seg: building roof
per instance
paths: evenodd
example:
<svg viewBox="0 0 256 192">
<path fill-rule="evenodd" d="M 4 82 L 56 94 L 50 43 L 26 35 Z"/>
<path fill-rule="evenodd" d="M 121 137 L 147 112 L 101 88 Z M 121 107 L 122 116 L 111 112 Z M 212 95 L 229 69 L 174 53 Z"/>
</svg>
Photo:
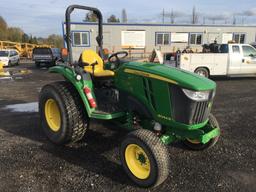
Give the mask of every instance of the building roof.
<svg viewBox="0 0 256 192">
<path fill-rule="evenodd" d="M 161 27 L 168 26 L 166 27 L 170 26 L 177 27 L 177 26 L 186 27 L 254 27 L 255 29 L 256 25 L 241 25 L 223 24 L 171 24 L 165 23 L 167 24 L 159 23 L 103 23 L 103 25 L 118 26 L 157 26 L 155 27 L 163 26 Z M 95 22 L 71 22 L 71 24 L 76 25 L 96 25 L 99 23 Z M 66 23 L 64 22 L 63 22 L 64 24 Z"/>
</svg>

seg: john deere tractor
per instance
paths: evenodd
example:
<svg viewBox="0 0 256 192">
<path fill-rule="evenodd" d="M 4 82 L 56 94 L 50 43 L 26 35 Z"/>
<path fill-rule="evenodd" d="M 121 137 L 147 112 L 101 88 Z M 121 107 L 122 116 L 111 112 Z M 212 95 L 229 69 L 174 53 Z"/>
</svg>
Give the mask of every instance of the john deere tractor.
<svg viewBox="0 0 256 192">
<path fill-rule="evenodd" d="M 70 5 L 66 11 L 66 33 L 65 38 L 67 49 L 63 51 L 63 59 L 66 55 L 67 60 L 65 64 L 54 66 L 48 70 L 52 73 L 58 73 L 64 77 L 66 81 L 55 82 L 44 86 L 40 92 L 39 104 L 42 127 L 49 140 L 58 145 L 66 145 L 79 141 L 84 137 L 88 130 L 91 119 L 98 119 L 111 122 L 120 129 L 127 129 L 128 133 L 120 145 L 120 159 L 124 170 L 131 180 L 141 187 L 154 187 L 165 181 L 169 173 L 170 163 L 168 149 L 168 144 L 179 140 L 191 149 L 200 150 L 213 146 L 218 140 L 220 133 L 220 129 L 216 118 L 210 113 L 217 85 L 212 81 L 198 75 L 164 65 L 147 62 L 130 62 L 124 59 L 129 54 L 124 51 L 115 53 L 109 56 L 107 61 L 103 62 L 103 41 L 102 14 L 98 9 L 79 5 Z M 91 11 L 98 17 L 98 35 L 96 39 L 98 46 L 97 52 L 93 50 L 84 50 L 77 61 L 73 59 L 71 43 L 71 13 L 76 9 Z"/>
</svg>

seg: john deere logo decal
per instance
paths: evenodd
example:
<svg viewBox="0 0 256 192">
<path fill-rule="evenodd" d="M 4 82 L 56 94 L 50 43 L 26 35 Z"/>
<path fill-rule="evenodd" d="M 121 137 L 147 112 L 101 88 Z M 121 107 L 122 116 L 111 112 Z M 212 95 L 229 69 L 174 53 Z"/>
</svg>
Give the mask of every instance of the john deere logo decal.
<svg viewBox="0 0 256 192">
<path fill-rule="evenodd" d="M 175 81 L 170 79 L 154 74 L 150 73 L 137 70 L 131 69 L 125 69 L 124 72 L 137 75 L 140 76 L 142 76 L 155 79 L 167 82 L 174 84 L 179 84 Z"/>
</svg>

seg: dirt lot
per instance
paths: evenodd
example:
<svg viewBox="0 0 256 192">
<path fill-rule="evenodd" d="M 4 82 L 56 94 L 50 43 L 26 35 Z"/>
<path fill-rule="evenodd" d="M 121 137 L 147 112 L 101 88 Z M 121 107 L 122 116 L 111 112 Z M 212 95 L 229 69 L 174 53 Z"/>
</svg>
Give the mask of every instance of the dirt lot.
<svg viewBox="0 0 256 192">
<path fill-rule="evenodd" d="M 36 107 L 37 100 L 40 89 L 44 84 L 60 79 L 58 75 L 48 74 L 46 69 L 35 69 L 33 64 L 23 64 L 18 68 L 26 68 L 31 70 L 31 74 L 23 75 L 13 80 L 0 80 L 0 191 L 42 191 L 141 191 L 143 190 L 133 185 L 122 170 L 119 160 L 119 144 L 122 138 L 126 134 L 124 131 L 118 132 L 99 122 L 93 122 L 89 131 L 84 141 L 71 147 L 57 147 L 48 142 L 40 128 L 39 119 Z M 218 144 L 213 148 L 206 151 L 197 152 L 188 150 L 180 143 L 176 143 L 170 146 L 171 165 L 170 176 L 163 185 L 149 191 L 256 191 L 256 90 L 256 78 L 237 78 L 235 79 L 215 79 L 218 85 L 216 98 L 213 113 L 218 119 L 222 129 L 222 135 Z M 23 104 L 30 103 L 24 106 L 13 106 L 13 104 Z"/>
</svg>

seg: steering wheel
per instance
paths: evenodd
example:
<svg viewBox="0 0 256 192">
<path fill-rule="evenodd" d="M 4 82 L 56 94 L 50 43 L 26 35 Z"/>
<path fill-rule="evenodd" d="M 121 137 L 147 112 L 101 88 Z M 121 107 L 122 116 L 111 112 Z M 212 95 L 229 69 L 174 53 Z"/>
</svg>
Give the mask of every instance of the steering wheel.
<svg viewBox="0 0 256 192">
<path fill-rule="evenodd" d="M 108 62 L 113 63 L 115 64 L 115 68 L 118 68 L 120 64 L 121 64 L 120 59 L 122 59 L 128 56 L 128 52 L 126 51 L 119 51 L 121 52 L 117 52 L 113 54 L 108 58 Z"/>
</svg>

